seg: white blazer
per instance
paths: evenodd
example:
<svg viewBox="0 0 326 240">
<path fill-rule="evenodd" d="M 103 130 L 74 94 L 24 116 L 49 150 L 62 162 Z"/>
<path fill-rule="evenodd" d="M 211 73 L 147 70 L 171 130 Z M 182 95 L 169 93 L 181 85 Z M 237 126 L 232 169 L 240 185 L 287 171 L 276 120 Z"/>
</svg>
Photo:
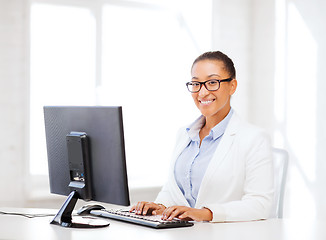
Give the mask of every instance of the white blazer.
<svg viewBox="0 0 326 240">
<path fill-rule="evenodd" d="M 195 208 L 207 208 L 211 210 L 213 214 L 212 222 L 237 221 L 244 221 L 264 219 L 268 218 L 271 210 L 273 195 L 274 191 L 273 184 L 273 171 L 272 154 L 270 140 L 268 136 L 263 130 L 244 121 L 234 112 L 222 138 L 209 164 L 202 181 L 199 191 Z M 168 180 L 156 198 L 155 202 L 168 206 L 178 205 L 181 206 L 190 206 L 178 186 L 175 179 L 174 172 L 175 161 L 191 140 L 190 139 L 184 127 L 178 133 L 176 146 L 172 158 Z"/>
</svg>

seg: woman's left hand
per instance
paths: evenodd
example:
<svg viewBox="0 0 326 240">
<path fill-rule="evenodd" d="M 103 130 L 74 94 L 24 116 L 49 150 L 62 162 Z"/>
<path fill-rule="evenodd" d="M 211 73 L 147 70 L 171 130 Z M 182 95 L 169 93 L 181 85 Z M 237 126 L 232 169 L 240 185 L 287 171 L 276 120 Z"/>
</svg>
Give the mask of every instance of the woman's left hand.
<svg viewBox="0 0 326 240">
<path fill-rule="evenodd" d="M 212 212 L 209 209 L 205 208 L 200 209 L 192 208 L 184 206 L 172 206 L 167 208 L 163 211 L 162 221 L 163 220 L 171 220 L 174 218 L 178 218 L 182 220 L 193 221 L 211 221 L 213 216 Z"/>
</svg>

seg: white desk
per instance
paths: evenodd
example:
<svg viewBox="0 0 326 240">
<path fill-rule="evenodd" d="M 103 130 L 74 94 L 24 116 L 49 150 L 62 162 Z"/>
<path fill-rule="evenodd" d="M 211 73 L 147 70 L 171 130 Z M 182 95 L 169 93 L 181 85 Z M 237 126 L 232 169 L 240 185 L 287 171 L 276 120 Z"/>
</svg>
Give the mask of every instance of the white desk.
<svg viewBox="0 0 326 240">
<path fill-rule="evenodd" d="M 77 229 L 65 228 L 50 224 L 49 223 L 52 217 L 44 217 L 31 219 L 19 216 L 0 215 L 0 239 L 58 239 L 62 240 L 69 239 L 108 239 L 112 240 L 119 239 L 140 239 L 144 240 L 148 239 L 155 240 L 178 240 L 182 239 L 191 240 L 208 240 L 212 239 L 217 240 L 237 240 L 241 239 L 260 240 L 298 240 L 302 239 L 307 240 L 326 240 L 326 222 L 314 221 L 305 222 L 301 220 L 274 219 L 263 221 L 248 222 L 228 223 L 195 223 L 195 226 L 186 228 L 166 229 L 162 229 L 158 230 L 113 220 L 109 220 L 110 226 L 104 228 L 94 229 Z M 0 208 L 0 211 L 8 212 L 31 213 L 53 213 L 57 211 L 44 209 L 24 209 Z"/>
</svg>

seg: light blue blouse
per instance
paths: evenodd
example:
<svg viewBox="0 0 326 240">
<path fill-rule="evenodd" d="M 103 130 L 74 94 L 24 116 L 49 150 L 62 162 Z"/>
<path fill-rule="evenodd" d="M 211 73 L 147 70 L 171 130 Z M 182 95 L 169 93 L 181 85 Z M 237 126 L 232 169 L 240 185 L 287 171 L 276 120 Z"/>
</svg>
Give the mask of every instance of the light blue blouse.
<svg viewBox="0 0 326 240">
<path fill-rule="evenodd" d="M 174 171 L 176 181 L 180 189 L 184 195 L 188 202 L 191 207 L 194 207 L 196 202 L 200 186 L 204 175 L 210 161 L 224 133 L 230 119 L 233 113 L 232 107 L 227 116 L 211 130 L 209 134 L 205 137 L 200 145 L 199 131 L 205 123 L 205 119 L 206 118 L 202 117 L 198 119 L 186 129 L 191 140 L 187 147 L 185 148 L 176 161 Z"/>
</svg>

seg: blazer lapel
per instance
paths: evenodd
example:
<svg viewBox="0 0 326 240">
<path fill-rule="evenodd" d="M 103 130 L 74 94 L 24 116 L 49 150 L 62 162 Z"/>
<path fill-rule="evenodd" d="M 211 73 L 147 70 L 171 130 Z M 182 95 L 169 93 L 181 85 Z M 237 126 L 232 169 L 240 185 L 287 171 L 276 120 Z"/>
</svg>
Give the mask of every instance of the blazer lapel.
<svg viewBox="0 0 326 240">
<path fill-rule="evenodd" d="M 201 205 L 201 201 L 202 195 L 204 199 L 205 197 L 205 192 L 210 190 L 208 186 L 209 186 L 210 179 L 216 174 L 217 170 L 221 164 L 224 160 L 230 150 L 239 125 L 240 123 L 240 119 L 238 115 L 234 112 L 232 117 L 219 144 L 208 166 L 202 181 L 199 191 L 196 203 L 196 206 Z"/>
</svg>

